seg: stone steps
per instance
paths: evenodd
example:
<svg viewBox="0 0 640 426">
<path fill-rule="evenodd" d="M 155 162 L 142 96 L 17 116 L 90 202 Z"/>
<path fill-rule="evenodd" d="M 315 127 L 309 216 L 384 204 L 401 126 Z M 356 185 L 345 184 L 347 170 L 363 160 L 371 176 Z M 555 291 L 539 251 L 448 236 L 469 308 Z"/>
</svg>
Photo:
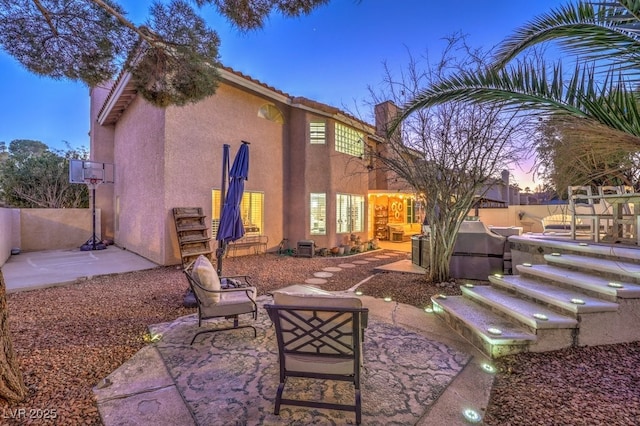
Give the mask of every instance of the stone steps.
<svg viewBox="0 0 640 426">
<path fill-rule="evenodd" d="M 640 298 L 640 285 L 622 280 L 613 280 L 587 272 L 576 271 L 562 268 L 552 265 L 533 265 L 529 266 L 519 265 L 515 268 L 521 276 L 529 278 L 532 280 L 542 280 L 553 283 L 557 285 L 574 288 L 578 290 L 607 300 L 616 301 L 620 298 Z"/>
<path fill-rule="evenodd" d="M 521 296 L 534 300 L 539 304 L 547 306 L 576 318 L 579 314 L 593 312 L 597 312 L 616 311 L 619 306 L 617 303 L 590 296 L 575 290 L 558 286 L 540 281 L 521 275 L 512 275 L 499 278 L 495 277 L 489 277 L 492 284 L 496 286 L 513 292 Z M 583 301 L 583 304 L 574 302 L 578 299 Z"/>
<path fill-rule="evenodd" d="M 614 277 L 636 283 L 640 283 L 640 265 L 633 263 L 623 261 L 619 259 L 588 257 L 577 255 L 556 253 L 558 254 L 545 255 L 544 257 L 547 264 L 557 266 L 563 268 L 581 271 L 589 271 L 599 276 L 610 277 Z"/>
<path fill-rule="evenodd" d="M 442 318 L 457 332 L 486 354 L 494 358 L 519 352 L 526 351 L 531 342 L 535 342 L 536 336 L 524 327 L 520 326 L 464 297 L 458 296 L 448 297 L 434 296 L 432 300 L 434 312 Z M 500 334 L 493 334 L 488 331 L 492 329 L 500 330 Z"/>
<path fill-rule="evenodd" d="M 543 250 L 536 246 L 541 240 L 531 241 L 532 247 L 524 247 L 527 241 L 519 237 L 514 258 L 521 260 L 514 270 L 518 275 L 493 275 L 488 277 L 489 285 L 466 285 L 461 287 L 462 296 L 449 297 L 433 296 L 432 301 L 435 313 L 448 323 L 451 327 L 485 353 L 493 358 L 525 351 L 541 352 L 576 346 L 609 344 L 640 340 L 640 327 L 635 327 L 640 321 L 640 250 L 625 249 L 565 241 L 566 251 L 560 242 L 554 241 Z M 539 264 L 524 263 L 522 253 L 533 253 L 532 259 Z M 618 256 L 624 250 L 624 257 Z"/>
</svg>

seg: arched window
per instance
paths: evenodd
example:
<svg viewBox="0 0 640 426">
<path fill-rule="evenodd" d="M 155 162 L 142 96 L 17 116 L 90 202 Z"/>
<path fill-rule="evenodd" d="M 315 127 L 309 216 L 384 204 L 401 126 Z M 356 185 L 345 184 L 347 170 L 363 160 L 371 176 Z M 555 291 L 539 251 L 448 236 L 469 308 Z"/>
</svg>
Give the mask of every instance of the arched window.
<svg viewBox="0 0 640 426">
<path fill-rule="evenodd" d="M 269 103 L 261 106 L 258 112 L 258 116 L 277 123 L 282 124 L 284 123 L 284 119 L 283 115 L 279 109 L 274 105 Z"/>
</svg>

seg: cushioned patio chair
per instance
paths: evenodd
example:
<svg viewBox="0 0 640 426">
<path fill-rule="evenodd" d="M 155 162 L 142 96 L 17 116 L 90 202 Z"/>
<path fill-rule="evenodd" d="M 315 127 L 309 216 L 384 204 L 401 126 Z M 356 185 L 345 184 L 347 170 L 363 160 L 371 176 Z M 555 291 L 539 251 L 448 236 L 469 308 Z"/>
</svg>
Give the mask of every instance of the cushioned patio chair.
<svg viewBox="0 0 640 426">
<path fill-rule="evenodd" d="M 246 328 L 254 329 L 254 338 L 257 334 L 255 327 L 249 324 L 239 325 L 239 314 L 252 314 L 253 321 L 257 319 L 257 306 L 255 301 L 257 293 L 256 287 L 251 287 L 247 276 L 226 278 L 233 278 L 237 287 L 227 288 L 222 288 L 220 279 L 209 259 L 201 255 L 190 267 L 185 268 L 184 272 L 197 301 L 198 315 L 198 327 L 202 326 L 202 321 L 217 318 L 225 318 L 234 320 L 232 326 L 220 328 L 207 328 L 196 333 L 191 342 L 193 344 L 197 336 L 206 333 Z"/>
<path fill-rule="evenodd" d="M 279 353 L 279 383 L 275 403 L 274 414 L 278 415 L 281 405 L 288 405 L 351 411 L 355 412 L 356 423 L 361 424 L 361 402 L 360 379 L 362 360 L 363 329 L 367 324 L 368 309 L 362 307 L 360 299 L 353 297 L 347 297 L 319 295 L 298 295 L 274 292 L 274 305 L 267 304 L 265 307 L 275 327 Z M 288 377 L 301 377 L 315 379 L 349 381 L 354 385 L 355 399 L 353 405 L 328 402 L 283 398 L 284 387 Z"/>
</svg>

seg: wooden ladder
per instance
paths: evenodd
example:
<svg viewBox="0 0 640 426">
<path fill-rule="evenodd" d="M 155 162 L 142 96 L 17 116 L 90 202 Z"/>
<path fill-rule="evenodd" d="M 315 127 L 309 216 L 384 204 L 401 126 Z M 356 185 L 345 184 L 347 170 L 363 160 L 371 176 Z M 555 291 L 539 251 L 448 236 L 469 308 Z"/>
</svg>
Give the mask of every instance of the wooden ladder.
<svg viewBox="0 0 640 426">
<path fill-rule="evenodd" d="M 212 257 L 213 251 L 211 247 L 211 239 L 209 235 L 210 224 L 206 222 L 206 217 L 203 213 L 203 209 L 199 207 L 177 207 L 173 209 L 173 214 L 181 256 L 181 260 L 183 269 L 199 256 L 204 255 L 212 261 Z"/>
</svg>

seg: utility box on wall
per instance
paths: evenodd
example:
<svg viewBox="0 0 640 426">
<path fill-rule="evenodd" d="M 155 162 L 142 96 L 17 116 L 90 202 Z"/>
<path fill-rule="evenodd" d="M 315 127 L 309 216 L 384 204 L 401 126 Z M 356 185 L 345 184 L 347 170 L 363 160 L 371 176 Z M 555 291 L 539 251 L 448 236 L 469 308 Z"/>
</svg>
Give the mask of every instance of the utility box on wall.
<svg viewBox="0 0 640 426">
<path fill-rule="evenodd" d="M 314 255 L 314 250 L 315 244 L 313 240 L 301 240 L 303 241 L 298 241 L 297 246 L 297 256 L 300 257 L 307 257 L 312 258 Z"/>
</svg>

